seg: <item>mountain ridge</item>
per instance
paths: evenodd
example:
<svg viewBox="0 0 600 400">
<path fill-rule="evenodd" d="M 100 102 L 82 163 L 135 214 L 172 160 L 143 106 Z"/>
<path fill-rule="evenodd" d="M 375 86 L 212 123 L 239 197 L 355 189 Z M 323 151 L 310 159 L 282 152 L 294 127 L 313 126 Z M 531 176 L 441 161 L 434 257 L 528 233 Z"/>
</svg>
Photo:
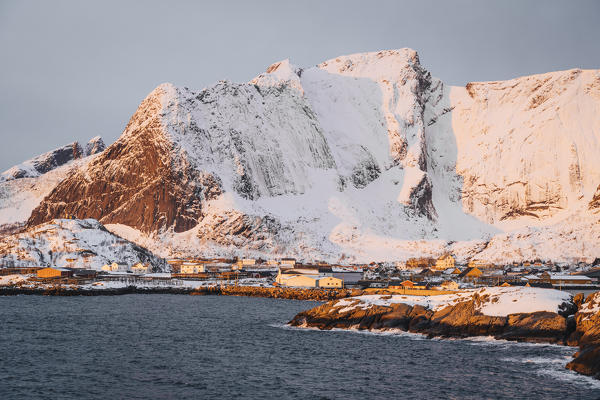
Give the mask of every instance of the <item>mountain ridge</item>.
<svg viewBox="0 0 600 400">
<path fill-rule="evenodd" d="M 128 226 L 155 240 L 157 249 L 167 242 L 182 249 L 197 245 L 196 251 L 309 255 L 318 258 L 405 258 L 412 254 L 457 251 L 457 241 L 464 257 L 476 254 L 493 237 L 523 230 L 526 237 L 535 236 L 537 227 L 544 227 L 542 237 L 569 230 L 561 225 L 575 214 L 593 233 L 599 231 L 594 196 L 600 184 L 600 100 L 600 73 L 596 70 L 569 70 L 493 82 L 474 82 L 463 88 L 447 86 L 423 68 L 414 49 L 403 49 L 341 56 L 303 70 L 286 60 L 276 63 L 248 83 L 220 82 L 199 92 L 166 84 L 158 86 L 141 104 L 119 140 L 85 166 L 59 183 L 31 214 L 29 227 L 65 214 L 96 219 L 109 226 Z M 595 257 L 600 240 L 587 237 L 587 251 L 574 250 L 563 257 Z M 507 249 L 518 259 L 533 244 L 516 240 Z M 510 256 L 499 250 L 489 258 Z"/>
</svg>

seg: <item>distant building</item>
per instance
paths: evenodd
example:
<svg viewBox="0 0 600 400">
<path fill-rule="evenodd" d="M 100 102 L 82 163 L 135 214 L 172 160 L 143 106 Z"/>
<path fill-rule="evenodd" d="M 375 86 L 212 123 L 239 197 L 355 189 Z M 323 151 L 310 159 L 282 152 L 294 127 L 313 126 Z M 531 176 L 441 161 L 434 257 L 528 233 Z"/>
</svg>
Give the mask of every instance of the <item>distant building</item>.
<svg viewBox="0 0 600 400">
<path fill-rule="evenodd" d="M 466 269 L 459 275 L 458 276 L 459 278 L 474 279 L 480 278 L 482 275 L 482 271 L 476 267 L 470 267 Z"/>
<path fill-rule="evenodd" d="M 293 266 L 291 267 L 295 266 L 296 262 L 296 259 L 292 258 L 284 258 L 280 260 L 280 265 Z"/>
<path fill-rule="evenodd" d="M 334 268 L 331 274 L 332 277 L 339 279 L 343 281 L 344 286 L 351 286 L 358 285 L 359 281 L 362 280 L 364 275 L 362 271 L 342 272 L 339 272 Z"/>
<path fill-rule="evenodd" d="M 455 267 L 451 268 L 449 268 L 443 271 L 443 274 L 446 275 L 460 275 L 461 271 L 461 270 Z"/>
<path fill-rule="evenodd" d="M 452 255 L 448 254 L 447 254 L 440 257 L 436 260 L 435 267 L 436 270 L 445 270 L 450 268 L 454 268 L 455 264 L 455 259 Z"/>
<path fill-rule="evenodd" d="M 205 273 L 206 269 L 205 264 L 201 263 L 185 263 L 180 266 L 180 273 L 183 274 L 192 274 Z"/>
<path fill-rule="evenodd" d="M 102 271 L 117 272 L 125 272 L 129 270 L 128 265 L 123 263 L 118 263 L 114 262 L 110 264 L 106 264 L 100 268 Z"/>
<path fill-rule="evenodd" d="M 446 290 L 458 290 L 459 288 L 459 286 L 457 282 L 453 281 L 444 281 L 440 286 L 441 289 Z"/>
<path fill-rule="evenodd" d="M 304 275 L 287 275 L 277 277 L 276 281 L 279 285 L 289 287 L 295 287 L 314 288 L 318 286 L 318 276 Z"/>
<path fill-rule="evenodd" d="M 73 271 L 66 268 L 48 267 L 37 270 L 37 277 L 42 278 L 56 278 L 69 277 L 73 275 Z"/>
<path fill-rule="evenodd" d="M 72 276 L 78 278 L 83 278 L 92 279 L 96 277 L 97 275 L 97 271 L 89 269 L 73 268 L 72 270 L 71 268 L 72 274 Z"/>
<path fill-rule="evenodd" d="M 414 288 L 415 284 L 415 283 L 409 280 L 405 280 L 401 282 L 393 282 L 395 283 L 390 282 L 388 287 L 391 289 L 409 289 Z"/>
<path fill-rule="evenodd" d="M 593 279 L 587 276 L 583 275 L 570 275 L 552 274 L 548 272 L 544 272 L 538 276 L 533 275 L 529 275 L 525 277 L 529 283 L 548 283 L 555 286 L 566 285 L 588 285 L 593 283 Z"/>
<path fill-rule="evenodd" d="M 148 264 L 136 263 L 131 267 L 131 271 L 135 273 L 139 273 L 143 274 L 151 272 L 150 270 L 150 266 Z"/>
<path fill-rule="evenodd" d="M 491 263 L 481 260 L 475 259 L 471 259 L 468 263 L 468 268 L 486 269 L 495 268 L 495 264 Z"/>
<path fill-rule="evenodd" d="M 344 285 L 344 281 L 341 279 L 330 276 L 326 276 L 328 277 L 320 277 L 318 280 L 318 287 L 329 288 L 342 288 Z"/>
<path fill-rule="evenodd" d="M 406 261 L 406 267 L 409 269 L 425 269 L 430 268 L 434 266 L 436 262 L 433 258 L 411 258 Z"/>
</svg>

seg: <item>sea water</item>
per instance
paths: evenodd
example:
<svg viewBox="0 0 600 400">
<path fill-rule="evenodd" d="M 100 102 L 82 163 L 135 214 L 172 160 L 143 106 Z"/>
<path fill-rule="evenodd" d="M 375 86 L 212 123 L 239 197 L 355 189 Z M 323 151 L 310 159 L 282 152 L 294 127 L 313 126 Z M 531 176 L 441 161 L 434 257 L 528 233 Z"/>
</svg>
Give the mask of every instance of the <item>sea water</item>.
<svg viewBox="0 0 600 400">
<path fill-rule="evenodd" d="M 441 340 L 400 332 L 324 331 L 290 328 L 286 324 L 295 314 L 318 304 L 313 302 L 242 297 L 167 295 L 126 295 L 120 296 L 80 297 L 0 296 L 0 399 L 149 399 L 205 399 L 209 398 L 292 399 L 369 399 L 388 398 L 437 399 L 600 399 L 600 382 L 564 369 L 576 349 L 563 346 L 522 344 L 482 338 L 467 340 Z"/>
</svg>

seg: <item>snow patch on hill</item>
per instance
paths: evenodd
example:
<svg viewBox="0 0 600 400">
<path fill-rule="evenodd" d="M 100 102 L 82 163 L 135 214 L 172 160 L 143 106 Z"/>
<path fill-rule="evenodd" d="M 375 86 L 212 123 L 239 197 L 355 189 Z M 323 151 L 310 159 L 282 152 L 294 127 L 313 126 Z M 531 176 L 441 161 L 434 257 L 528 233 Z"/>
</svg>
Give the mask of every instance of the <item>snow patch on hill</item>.
<svg viewBox="0 0 600 400">
<path fill-rule="evenodd" d="M 100 270 L 102 266 L 113 262 L 124 263 L 130 266 L 138 262 L 151 264 L 155 270 L 161 271 L 167 269 L 164 260 L 155 256 L 147 250 L 109 232 L 98 221 L 90 219 L 81 220 L 58 219 L 29 229 L 21 233 L 0 238 L 0 265 L 8 267 L 30 267 L 49 266 L 83 268 Z"/>
<path fill-rule="evenodd" d="M 561 305 L 572 302 L 572 294 L 556 290 L 528 287 L 487 287 L 485 288 L 462 291 L 454 294 L 430 296 L 380 295 L 366 295 L 340 300 L 334 306 L 343 307 L 339 312 L 347 312 L 357 308 L 368 309 L 374 306 L 389 306 L 393 304 L 401 303 L 413 306 L 419 305 L 434 311 L 439 311 L 446 307 L 473 300 L 476 295 L 481 301 L 476 302 L 478 311 L 485 315 L 492 316 L 508 316 L 509 314 L 528 313 L 539 311 L 557 312 L 561 310 Z"/>
</svg>

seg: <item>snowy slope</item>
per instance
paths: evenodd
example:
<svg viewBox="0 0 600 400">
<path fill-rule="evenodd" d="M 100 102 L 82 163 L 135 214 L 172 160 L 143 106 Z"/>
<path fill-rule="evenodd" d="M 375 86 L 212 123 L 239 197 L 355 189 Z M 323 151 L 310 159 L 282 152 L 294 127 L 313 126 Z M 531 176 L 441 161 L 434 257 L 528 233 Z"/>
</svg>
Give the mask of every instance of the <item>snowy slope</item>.
<svg viewBox="0 0 600 400">
<path fill-rule="evenodd" d="M 30 226 L 67 214 L 94 218 L 127 237 L 147 244 L 162 255 L 294 255 L 302 259 L 395 260 L 417 255 L 434 256 L 450 250 L 463 260 L 477 255 L 498 261 L 511 261 L 533 256 L 564 261 L 594 258 L 600 249 L 600 227 L 593 197 L 600 183 L 600 80 L 598 71 L 562 71 L 503 82 L 470 83 L 466 88 L 447 87 L 422 67 L 415 51 L 404 49 L 342 56 L 303 70 L 287 60 L 274 64 L 249 83 L 222 82 L 198 92 L 163 83 L 141 103 L 120 139 L 97 158 L 61 182 L 31 214 Z M 565 241 L 570 244 L 559 249 L 556 243 Z"/>
<path fill-rule="evenodd" d="M 99 270 L 104 264 L 109 264 L 113 262 L 124 263 L 130 266 L 139 262 L 148 263 L 158 270 L 166 269 L 166 263 L 146 250 L 111 233 L 95 220 L 77 220 L 59 219 L 48 223 L 40 225 L 17 234 L 0 238 L 0 265 L 8 267 L 15 266 L 19 267 L 46 266 L 87 268 Z"/>
<path fill-rule="evenodd" d="M 106 147 L 100 136 L 91 139 L 83 149 L 77 142 L 70 144 L 43 154 L 9 169 L 0 175 L 0 228 L 21 225 L 27 221 L 32 212 L 49 193 L 64 179 L 72 172 L 83 167 Z"/>
<path fill-rule="evenodd" d="M 474 301 L 476 305 L 476 309 L 484 315 L 493 316 L 508 316 L 509 314 L 528 313 L 543 311 L 559 313 L 561 306 L 572 302 L 572 295 L 566 292 L 550 289 L 526 287 L 486 287 L 481 289 L 460 291 L 454 294 L 430 296 L 374 295 L 366 295 L 338 300 L 334 307 L 343 307 L 338 312 L 343 313 L 356 308 L 368 309 L 375 305 L 380 306 L 389 306 L 396 303 L 401 303 L 413 306 L 419 305 L 437 312 L 448 306 L 452 306 L 466 301 Z M 473 299 L 478 296 L 479 302 Z"/>
<path fill-rule="evenodd" d="M 98 136 L 91 139 L 84 148 L 77 142 L 74 142 L 59 148 L 43 154 L 12 167 L 0 175 L 0 182 L 17 179 L 37 177 L 53 170 L 74 160 L 96 154 L 104 150 L 105 146 L 100 136 Z"/>
</svg>

